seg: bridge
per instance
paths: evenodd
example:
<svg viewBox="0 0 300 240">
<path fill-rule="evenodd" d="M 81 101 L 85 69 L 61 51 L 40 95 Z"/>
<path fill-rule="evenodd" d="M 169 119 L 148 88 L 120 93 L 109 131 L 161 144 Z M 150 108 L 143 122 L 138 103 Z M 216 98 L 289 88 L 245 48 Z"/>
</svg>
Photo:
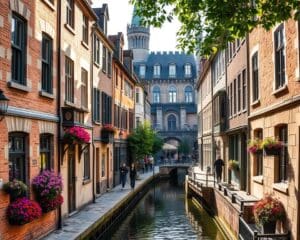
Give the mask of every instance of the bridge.
<svg viewBox="0 0 300 240">
<path fill-rule="evenodd" d="M 159 165 L 159 172 L 162 174 L 164 174 L 169 175 L 173 170 L 186 171 L 184 172 L 188 173 L 188 169 L 193 166 L 193 162 L 191 161 L 187 162 L 176 162 L 164 163 Z"/>
</svg>

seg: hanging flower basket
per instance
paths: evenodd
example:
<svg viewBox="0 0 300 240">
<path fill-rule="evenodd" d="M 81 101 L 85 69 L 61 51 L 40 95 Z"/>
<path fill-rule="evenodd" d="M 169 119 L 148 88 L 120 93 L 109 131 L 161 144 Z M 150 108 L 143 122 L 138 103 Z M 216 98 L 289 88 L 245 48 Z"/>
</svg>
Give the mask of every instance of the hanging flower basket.
<svg viewBox="0 0 300 240">
<path fill-rule="evenodd" d="M 37 200 L 41 206 L 43 211 L 44 212 L 48 212 L 55 209 L 63 203 L 63 199 L 61 195 L 63 186 L 62 183 L 62 178 L 53 171 L 45 170 L 36 177 L 33 179 L 32 184 Z"/>
<path fill-rule="evenodd" d="M 3 189 L 6 193 L 10 195 L 10 199 L 12 203 L 14 201 L 18 198 L 25 197 L 27 194 L 27 189 L 28 189 L 26 184 L 25 184 L 21 181 L 15 179 L 12 181 L 8 182 L 3 185 Z"/>
<path fill-rule="evenodd" d="M 281 151 L 283 147 L 283 143 L 272 138 L 266 138 L 262 143 L 262 148 L 263 148 L 265 153 L 267 156 L 274 155 L 280 155 Z"/>
<path fill-rule="evenodd" d="M 247 149 L 249 153 L 256 154 L 261 153 L 262 151 L 262 141 L 259 139 L 255 139 L 253 140 L 249 140 Z"/>
<path fill-rule="evenodd" d="M 41 217 L 42 213 L 42 210 L 38 203 L 29 199 L 25 197 L 23 198 L 19 198 L 8 206 L 6 214 L 8 220 L 11 225 L 23 225 L 27 223 L 31 222 L 36 219 Z"/>
<path fill-rule="evenodd" d="M 285 211 L 283 206 L 281 202 L 277 199 L 273 198 L 270 196 L 266 196 L 266 197 L 262 199 L 255 204 L 253 208 L 253 212 L 256 223 L 258 225 L 262 227 L 265 234 L 270 233 L 275 233 L 276 226 L 276 222 L 279 220 L 283 220 L 285 217 Z"/>
<path fill-rule="evenodd" d="M 102 127 L 101 131 L 111 132 L 114 133 L 116 129 L 112 124 L 104 124 Z"/>
<path fill-rule="evenodd" d="M 228 169 L 232 171 L 239 171 L 239 162 L 235 160 L 229 160 L 228 165 Z"/>
<path fill-rule="evenodd" d="M 64 138 L 63 136 L 65 142 L 70 143 L 79 143 L 77 144 L 89 143 L 90 139 L 90 134 L 83 128 L 78 126 L 74 126 L 74 127 L 69 128 L 65 130 Z"/>
</svg>

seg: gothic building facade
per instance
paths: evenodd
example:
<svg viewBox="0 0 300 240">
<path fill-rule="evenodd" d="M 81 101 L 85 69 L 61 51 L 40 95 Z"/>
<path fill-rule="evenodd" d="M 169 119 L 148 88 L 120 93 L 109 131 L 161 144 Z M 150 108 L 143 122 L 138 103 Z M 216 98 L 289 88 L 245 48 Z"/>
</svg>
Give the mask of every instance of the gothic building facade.
<svg viewBox="0 0 300 240">
<path fill-rule="evenodd" d="M 134 70 L 141 80 L 149 94 L 151 105 L 151 121 L 152 125 L 158 132 L 165 142 L 178 148 L 181 142 L 189 142 L 190 155 L 194 149 L 194 143 L 196 139 L 197 131 L 197 120 L 194 87 L 197 73 L 195 57 L 181 52 L 149 52 L 150 33 L 150 29 L 146 27 L 141 26 L 139 18 L 134 13 L 131 24 L 127 27 L 128 47 L 133 51 L 134 57 Z M 164 155 L 164 157 L 173 160 L 179 159 L 175 148 Z"/>
</svg>

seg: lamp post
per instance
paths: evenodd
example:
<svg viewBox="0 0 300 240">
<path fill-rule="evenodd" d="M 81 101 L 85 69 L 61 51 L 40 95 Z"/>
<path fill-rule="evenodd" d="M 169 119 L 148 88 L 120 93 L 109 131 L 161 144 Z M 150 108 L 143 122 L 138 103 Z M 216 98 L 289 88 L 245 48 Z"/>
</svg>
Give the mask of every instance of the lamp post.
<svg viewBox="0 0 300 240">
<path fill-rule="evenodd" d="M 7 112 L 9 99 L 5 96 L 2 90 L 0 90 L 0 121 L 3 120 L 4 117 Z"/>
</svg>

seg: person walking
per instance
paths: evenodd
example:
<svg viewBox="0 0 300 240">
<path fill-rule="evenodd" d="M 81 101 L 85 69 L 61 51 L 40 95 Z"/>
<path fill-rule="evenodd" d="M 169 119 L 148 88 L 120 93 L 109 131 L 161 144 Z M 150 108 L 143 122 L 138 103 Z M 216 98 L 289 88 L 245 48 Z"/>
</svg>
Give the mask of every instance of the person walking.
<svg viewBox="0 0 300 240">
<path fill-rule="evenodd" d="M 129 172 L 130 176 L 130 184 L 132 189 L 134 189 L 135 185 L 136 175 L 137 174 L 135 165 L 136 164 L 132 163 L 130 169 L 130 174 Z"/>
<path fill-rule="evenodd" d="M 122 187 L 123 190 L 126 183 L 126 179 L 128 171 L 127 167 L 125 163 L 124 162 L 120 168 L 120 176 Z"/>
<path fill-rule="evenodd" d="M 217 178 L 217 182 L 219 183 L 221 181 L 222 177 L 222 169 L 224 165 L 224 162 L 218 154 L 216 161 L 214 162 L 214 166 Z"/>
</svg>

